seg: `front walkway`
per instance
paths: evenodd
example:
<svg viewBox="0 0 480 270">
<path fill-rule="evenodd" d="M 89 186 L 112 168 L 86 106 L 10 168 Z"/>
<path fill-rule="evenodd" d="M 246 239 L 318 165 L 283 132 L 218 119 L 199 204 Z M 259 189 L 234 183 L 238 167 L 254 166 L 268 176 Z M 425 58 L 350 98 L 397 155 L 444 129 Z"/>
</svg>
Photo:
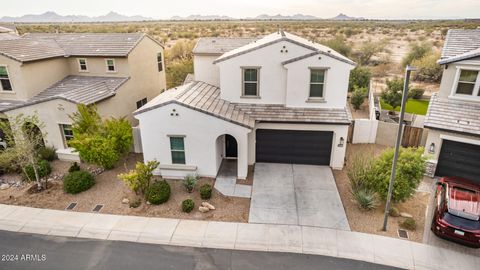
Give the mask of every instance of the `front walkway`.
<svg viewBox="0 0 480 270">
<path fill-rule="evenodd" d="M 252 186 L 239 184 L 236 183 L 237 179 L 237 160 L 229 159 L 223 159 L 219 172 L 215 181 L 214 188 L 222 194 L 226 196 L 235 197 L 247 198 L 251 198 Z"/>
<path fill-rule="evenodd" d="M 331 169 L 327 166 L 300 165 L 265 163 L 257 163 L 255 166 L 253 187 L 249 218 L 249 223 L 287 224 L 292 225 L 301 225 L 346 230 L 350 230 L 348 222 L 335 182 Z"/>
<path fill-rule="evenodd" d="M 464 270 L 477 269 L 480 264 L 480 258 L 440 248 L 403 240 L 368 234 L 347 231 L 295 225 L 274 225 L 185 220 L 86 213 L 33 208 L 0 204 L 0 230 L 60 236 L 115 240 L 146 243 L 242 250 L 250 250 L 314 254 L 352 259 L 411 269 L 433 269 L 437 270 L 448 269 L 460 269 Z"/>
</svg>

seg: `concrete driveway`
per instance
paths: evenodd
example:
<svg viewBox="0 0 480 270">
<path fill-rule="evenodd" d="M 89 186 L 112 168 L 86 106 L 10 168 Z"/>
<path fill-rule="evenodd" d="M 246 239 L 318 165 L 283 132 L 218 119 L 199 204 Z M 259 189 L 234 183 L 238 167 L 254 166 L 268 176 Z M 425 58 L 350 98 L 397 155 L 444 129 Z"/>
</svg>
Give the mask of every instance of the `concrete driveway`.
<svg viewBox="0 0 480 270">
<path fill-rule="evenodd" d="M 257 163 L 255 166 L 253 187 L 249 218 L 249 223 L 283 224 L 312 226 L 346 230 L 350 229 L 343 206 L 335 182 L 331 169 L 327 166 L 298 165 L 292 164 Z"/>
</svg>

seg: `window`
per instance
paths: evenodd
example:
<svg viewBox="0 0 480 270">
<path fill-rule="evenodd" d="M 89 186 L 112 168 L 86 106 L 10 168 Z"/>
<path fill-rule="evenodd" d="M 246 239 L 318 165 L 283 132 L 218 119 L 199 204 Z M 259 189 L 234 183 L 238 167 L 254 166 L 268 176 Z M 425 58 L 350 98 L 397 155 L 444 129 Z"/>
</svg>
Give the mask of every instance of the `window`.
<svg viewBox="0 0 480 270">
<path fill-rule="evenodd" d="M 246 68 L 244 69 L 243 70 L 243 96 L 258 96 L 258 81 L 259 69 L 251 68 Z"/>
<path fill-rule="evenodd" d="M 78 59 L 79 66 L 79 70 L 82 71 L 88 71 L 87 64 L 87 60 L 85 59 Z"/>
<path fill-rule="evenodd" d="M 60 127 L 63 135 L 64 141 L 64 145 L 67 147 L 69 147 L 69 142 L 72 138 L 73 140 L 73 133 L 71 125 L 63 124 L 61 124 Z"/>
<path fill-rule="evenodd" d="M 185 156 L 184 141 L 184 137 L 170 137 L 170 143 L 172 159 L 172 164 L 185 164 Z"/>
<path fill-rule="evenodd" d="M 143 106 L 147 103 L 147 98 L 143 98 L 143 99 L 136 102 L 137 109 L 141 108 Z"/>
<path fill-rule="evenodd" d="M 479 71 L 473 70 L 460 70 L 460 73 L 456 90 L 456 94 L 465 95 L 474 95 L 476 91 L 478 96 L 479 95 L 478 90 L 475 86 L 476 86 L 476 83 Z"/>
<path fill-rule="evenodd" d="M 113 72 L 117 71 L 115 69 L 115 64 L 114 59 L 106 59 L 107 71 L 108 72 Z"/>
<path fill-rule="evenodd" d="M 324 88 L 325 74 L 325 70 L 319 69 L 312 69 L 310 72 L 310 88 L 309 97 L 312 98 L 323 98 L 324 96 Z"/>
<path fill-rule="evenodd" d="M 13 90 L 12 87 L 9 77 L 8 73 L 7 68 L 6 66 L 0 66 L 0 80 L 1 88 L 0 90 L 7 91 L 11 91 Z"/>
<path fill-rule="evenodd" d="M 157 53 L 157 60 L 158 70 L 159 72 L 163 71 L 163 64 L 162 57 L 162 53 L 160 52 L 161 53 Z"/>
</svg>

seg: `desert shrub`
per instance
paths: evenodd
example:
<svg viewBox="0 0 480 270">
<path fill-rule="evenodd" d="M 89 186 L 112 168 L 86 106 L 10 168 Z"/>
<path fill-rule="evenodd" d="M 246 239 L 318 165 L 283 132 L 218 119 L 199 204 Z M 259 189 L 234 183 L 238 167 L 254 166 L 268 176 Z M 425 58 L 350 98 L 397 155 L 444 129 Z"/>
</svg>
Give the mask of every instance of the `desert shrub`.
<svg viewBox="0 0 480 270">
<path fill-rule="evenodd" d="M 347 57 L 351 54 L 352 49 L 350 45 L 346 43 L 346 39 L 342 36 L 339 35 L 335 37 L 335 38 L 323 41 L 321 41 L 322 44 L 330 48 Z"/>
<path fill-rule="evenodd" d="M 71 166 L 69 168 L 68 172 L 70 173 L 76 171 L 80 171 L 80 167 L 78 163 L 77 162 L 73 162 Z"/>
<path fill-rule="evenodd" d="M 37 169 L 38 175 L 41 179 L 42 178 L 49 175 L 50 174 L 52 169 L 50 164 L 48 161 L 44 160 L 40 160 L 37 164 Z M 27 165 L 29 166 L 24 167 L 24 179 L 28 180 L 29 181 L 35 180 L 35 173 L 32 165 Z"/>
<path fill-rule="evenodd" d="M 189 193 L 193 192 L 193 190 L 197 182 L 198 181 L 197 176 L 192 175 L 188 175 L 184 178 L 183 182 L 183 186 L 184 185 L 188 193 L 189 191 Z"/>
<path fill-rule="evenodd" d="M 401 228 L 408 229 L 406 230 L 414 231 L 416 228 L 416 221 L 412 218 L 408 217 L 410 218 L 407 218 L 399 224 Z"/>
<path fill-rule="evenodd" d="M 191 59 L 181 59 L 169 63 L 167 67 L 166 68 L 166 72 L 167 88 L 171 88 L 182 85 L 186 77 L 189 73 L 193 73 L 193 60 Z"/>
<path fill-rule="evenodd" d="M 433 47 L 431 43 L 425 42 L 421 42 L 423 43 L 418 43 L 410 44 L 410 48 L 408 53 L 407 54 L 402 60 L 402 66 L 404 67 L 410 64 L 412 64 L 412 61 L 420 59 L 431 52 Z"/>
<path fill-rule="evenodd" d="M 360 66 L 355 68 L 350 72 L 349 83 L 349 91 L 351 91 L 355 90 L 355 87 L 362 88 L 368 88 L 369 86 L 372 75 L 369 69 L 365 67 L 360 67 Z"/>
<path fill-rule="evenodd" d="M 389 214 L 390 216 L 394 217 L 398 217 L 400 216 L 400 212 L 397 208 L 392 206 L 390 209 Z"/>
<path fill-rule="evenodd" d="M 366 155 L 354 155 L 351 160 L 347 164 L 346 170 L 347 172 L 347 176 L 349 179 L 352 191 L 363 189 L 367 188 L 369 174 L 371 170 L 373 164 L 373 160 L 372 155 L 364 154 Z"/>
<path fill-rule="evenodd" d="M 379 203 L 377 195 L 374 191 L 367 189 L 362 189 L 364 188 L 361 189 L 353 190 L 352 193 L 355 200 L 362 209 L 368 210 L 372 210 L 378 207 Z"/>
<path fill-rule="evenodd" d="M 442 68 L 437 62 L 438 59 L 440 59 L 440 53 L 436 52 L 437 53 L 430 53 L 426 55 L 419 59 L 412 60 L 412 66 L 416 67 L 417 71 L 412 74 L 413 79 L 417 81 L 434 82 L 440 82 L 442 74 Z"/>
<path fill-rule="evenodd" d="M 396 170 L 395 181 L 392 196 L 392 202 L 399 202 L 404 201 L 413 195 L 421 180 L 425 171 L 425 157 L 422 156 L 424 151 L 423 148 L 400 148 L 400 150 Z M 375 159 L 371 168 L 370 172 L 366 178 L 366 187 L 375 191 L 382 199 L 386 199 L 388 190 L 393 159 L 394 151 L 393 149 L 387 149 L 382 152 L 379 157 Z"/>
<path fill-rule="evenodd" d="M 52 161 L 56 159 L 57 158 L 55 150 L 55 148 L 51 147 L 41 147 L 37 152 L 39 156 L 39 158 L 43 160 Z"/>
<path fill-rule="evenodd" d="M 76 194 L 87 190 L 92 187 L 95 183 L 94 177 L 91 173 L 84 171 L 75 171 L 66 175 L 64 179 L 64 191 L 67 193 L 72 194 Z"/>
<path fill-rule="evenodd" d="M 386 46 L 390 43 L 386 40 L 381 40 L 379 41 L 369 41 L 363 42 L 362 46 L 356 51 L 355 50 L 354 56 L 356 60 L 359 65 L 366 65 L 370 64 L 372 57 L 377 55 L 382 52 L 386 51 Z"/>
<path fill-rule="evenodd" d="M 193 200 L 191 199 L 187 199 L 182 202 L 182 211 L 188 213 L 190 213 L 194 208 L 195 204 Z"/>
<path fill-rule="evenodd" d="M 205 184 L 200 187 L 200 195 L 203 200 L 207 200 L 211 198 L 212 194 L 212 186 L 209 184 Z"/>
<path fill-rule="evenodd" d="M 368 89 L 366 88 L 360 88 L 356 87 L 350 98 L 350 101 L 354 109 L 356 110 L 360 109 L 360 107 L 364 102 L 364 101 L 367 96 Z"/>
<path fill-rule="evenodd" d="M 137 208 L 141 205 L 141 201 L 140 199 L 136 199 L 130 202 L 129 203 L 129 207 L 132 208 Z"/>
<path fill-rule="evenodd" d="M 155 160 L 146 163 L 138 162 L 136 164 L 135 170 L 132 170 L 127 173 L 118 175 L 118 177 L 124 181 L 128 186 L 131 189 L 136 193 L 144 194 L 146 190 L 150 185 L 151 179 L 153 176 L 153 171 L 159 166 L 159 162 Z"/>
<path fill-rule="evenodd" d="M 417 99 L 421 99 L 425 91 L 425 89 L 417 88 L 412 88 L 414 89 L 410 89 L 408 94 L 409 96 L 409 98 Z"/>
<path fill-rule="evenodd" d="M 146 189 L 145 196 L 146 200 L 151 203 L 156 205 L 161 204 L 167 202 L 170 197 L 171 189 L 169 184 L 164 180 L 163 181 L 159 181 L 152 184 Z"/>
<path fill-rule="evenodd" d="M 403 79 L 400 79 L 396 78 L 398 79 L 388 80 L 387 78 L 386 85 L 387 83 L 387 88 L 383 90 L 381 94 L 381 98 L 386 104 L 390 105 L 394 109 L 400 106 L 401 106 L 403 89 L 403 83 L 404 85 Z"/>
</svg>

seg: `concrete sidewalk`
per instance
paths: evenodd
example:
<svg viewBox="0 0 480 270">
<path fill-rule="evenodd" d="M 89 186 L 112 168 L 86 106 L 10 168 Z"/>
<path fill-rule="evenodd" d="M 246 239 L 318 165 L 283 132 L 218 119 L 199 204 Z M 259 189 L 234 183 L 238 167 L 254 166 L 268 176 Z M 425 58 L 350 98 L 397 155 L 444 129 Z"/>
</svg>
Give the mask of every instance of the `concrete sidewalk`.
<svg viewBox="0 0 480 270">
<path fill-rule="evenodd" d="M 346 231 L 294 225 L 272 225 L 185 220 L 112 215 L 93 213 L 72 212 L 5 205 L 0 204 L 0 230 L 72 237 L 116 240 L 158 244 L 242 250 L 251 250 L 315 254 L 352 259 L 410 269 L 477 269 L 480 264 L 480 258 L 440 248 L 398 239 L 368 234 Z"/>
</svg>

